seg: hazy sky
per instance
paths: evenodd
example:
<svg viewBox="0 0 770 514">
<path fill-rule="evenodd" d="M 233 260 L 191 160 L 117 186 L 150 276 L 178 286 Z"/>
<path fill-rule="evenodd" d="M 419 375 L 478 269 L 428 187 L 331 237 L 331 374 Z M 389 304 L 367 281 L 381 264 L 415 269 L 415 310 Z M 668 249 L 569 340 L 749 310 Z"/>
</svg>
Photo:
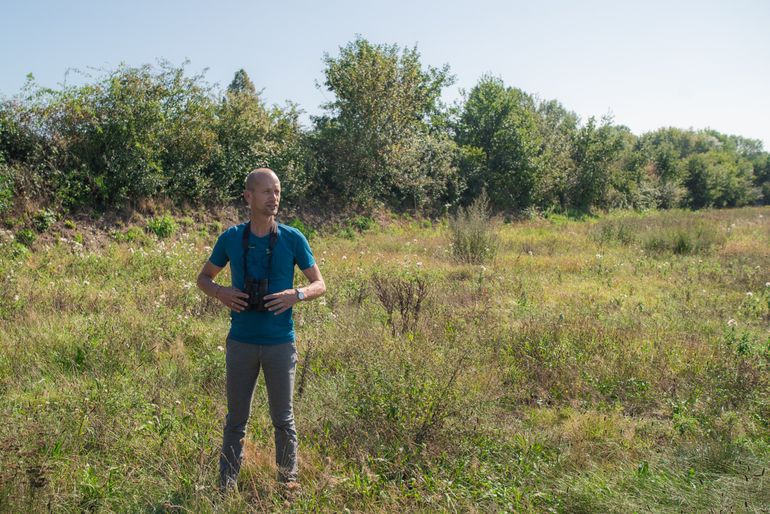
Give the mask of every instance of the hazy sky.
<svg viewBox="0 0 770 514">
<path fill-rule="evenodd" d="M 314 85 L 322 80 L 323 52 L 333 54 L 358 34 L 373 42 L 417 46 L 424 64 L 439 66 L 448 62 L 457 82 L 443 96 L 449 103 L 460 97 L 459 88 L 470 89 L 485 72 L 501 77 L 505 82 L 546 99 L 556 99 L 583 118 L 613 113 L 616 123 L 627 125 L 637 134 L 663 126 L 706 128 L 762 140 L 766 150 L 770 150 L 770 0 L 696 1 L 491 1 L 304 1 L 263 2 L 253 1 L 78 1 L 0 0 L 3 28 L 0 32 L 0 95 L 10 96 L 18 92 L 30 71 L 41 85 L 53 87 L 64 81 L 67 68 L 114 67 L 123 62 L 135 66 L 164 58 L 177 65 L 188 59 L 190 73 L 206 70 L 207 81 L 226 87 L 239 67 L 246 70 L 269 103 L 297 102 L 310 115 L 331 96 Z M 78 83 L 84 80 L 70 73 L 68 81 Z"/>
</svg>

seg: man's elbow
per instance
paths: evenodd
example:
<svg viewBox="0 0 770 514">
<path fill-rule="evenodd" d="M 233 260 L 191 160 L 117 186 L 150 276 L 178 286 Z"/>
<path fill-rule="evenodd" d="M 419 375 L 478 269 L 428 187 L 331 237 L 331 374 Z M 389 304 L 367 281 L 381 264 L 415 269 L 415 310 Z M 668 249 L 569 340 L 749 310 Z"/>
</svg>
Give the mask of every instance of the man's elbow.
<svg viewBox="0 0 770 514">
<path fill-rule="evenodd" d="M 325 283 L 323 279 L 322 279 L 317 282 L 318 294 L 320 296 L 326 293 L 326 287 Z"/>
</svg>

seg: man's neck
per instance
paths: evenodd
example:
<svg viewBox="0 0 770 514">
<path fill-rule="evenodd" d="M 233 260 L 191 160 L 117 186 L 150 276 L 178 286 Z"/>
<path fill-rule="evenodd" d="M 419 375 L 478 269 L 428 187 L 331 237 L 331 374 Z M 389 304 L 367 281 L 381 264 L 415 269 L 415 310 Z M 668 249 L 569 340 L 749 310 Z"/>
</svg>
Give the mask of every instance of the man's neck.
<svg viewBox="0 0 770 514">
<path fill-rule="evenodd" d="M 262 237 L 268 235 L 272 226 L 274 222 L 274 216 L 270 216 L 256 215 L 252 214 L 250 217 L 250 229 L 253 234 L 258 237 Z"/>
</svg>

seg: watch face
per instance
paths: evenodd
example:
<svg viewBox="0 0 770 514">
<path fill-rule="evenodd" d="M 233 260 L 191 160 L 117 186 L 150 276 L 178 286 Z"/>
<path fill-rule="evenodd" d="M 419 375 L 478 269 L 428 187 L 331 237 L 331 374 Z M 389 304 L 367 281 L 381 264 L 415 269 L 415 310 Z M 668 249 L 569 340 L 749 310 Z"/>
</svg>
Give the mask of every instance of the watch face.
<svg viewBox="0 0 770 514">
<path fill-rule="evenodd" d="M 305 296 L 304 292 L 300 291 L 297 291 L 297 295 L 299 300 L 303 300 L 305 297 Z"/>
</svg>

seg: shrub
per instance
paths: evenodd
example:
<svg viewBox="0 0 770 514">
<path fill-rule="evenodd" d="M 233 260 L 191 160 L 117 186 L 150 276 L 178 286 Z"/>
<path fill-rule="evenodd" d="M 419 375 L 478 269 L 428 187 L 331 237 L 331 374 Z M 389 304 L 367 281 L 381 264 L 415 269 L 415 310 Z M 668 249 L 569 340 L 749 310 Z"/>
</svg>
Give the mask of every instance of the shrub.
<svg viewBox="0 0 770 514">
<path fill-rule="evenodd" d="M 364 232 L 373 228 L 376 224 L 373 218 L 367 216 L 359 215 L 349 221 L 349 226 L 354 229 L 360 232 Z"/>
<path fill-rule="evenodd" d="M 151 218 L 147 225 L 147 229 L 161 239 L 169 237 L 175 233 L 177 229 L 177 225 L 173 218 L 170 215 L 166 214 L 162 216 Z"/>
<path fill-rule="evenodd" d="M 0 217 L 6 212 L 9 211 L 13 203 L 13 195 L 14 191 L 13 186 L 13 180 L 8 168 L 0 162 Z"/>
<path fill-rule="evenodd" d="M 453 255 L 459 262 L 474 264 L 480 264 L 492 260 L 496 254 L 499 244 L 499 239 L 496 229 L 490 218 L 488 198 L 484 191 L 467 209 L 461 208 L 457 214 L 449 222 L 451 243 Z"/>
<path fill-rule="evenodd" d="M 419 320 L 422 305 L 428 294 L 429 290 L 428 283 L 425 278 L 418 276 L 398 276 L 382 273 L 374 273 L 372 277 L 372 283 L 377 297 L 385 309 L 388 316 L 388 323 L 392 328 L 393 334 L 413 332 Z M 399 318 L 393 317 L 396 310 L 399 314 Z"/>
<path fill-rule="evenodd" d="M 316 231 L 312 228 L 303 223 L 299 218 L 295 218 L 287 225 L 294 228 L 298 230 L 310 241 L 315 235 Z"/>
<path fill-rule="evenodd" d="M 34 231 L 25 228 L 20 230 L 16 232 L 15 237 L 18 242 L 28 247 L 29 247 L 33 244 L 37 237 Z"/>
<path fill-rule="evenodd" d="M 52 226 L 56 221 L 56 214 L 48 209 L 43 209 L 36 212 L 33 216 L 33 220 L 32 220 L 35 230 L 42 233 Z"/>
</svg>

